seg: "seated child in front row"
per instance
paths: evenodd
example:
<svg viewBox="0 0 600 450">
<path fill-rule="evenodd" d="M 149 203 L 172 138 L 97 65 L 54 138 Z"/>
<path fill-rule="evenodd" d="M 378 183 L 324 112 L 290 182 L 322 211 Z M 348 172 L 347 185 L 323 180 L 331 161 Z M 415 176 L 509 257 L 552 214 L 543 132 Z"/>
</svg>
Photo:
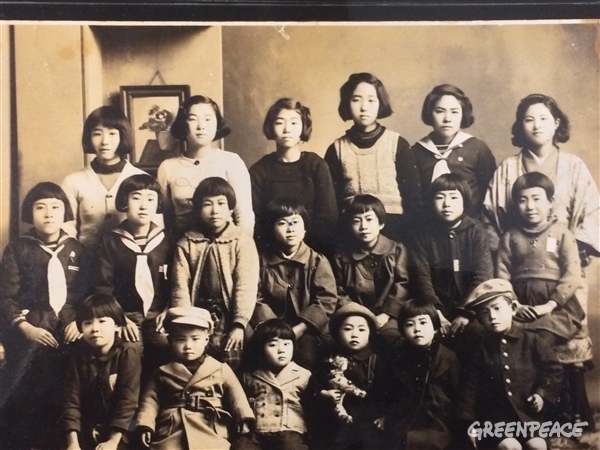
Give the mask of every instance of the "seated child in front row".
<svg viewBox="0 0 600 450">
<path fill-rule="evenodd" d="M 442 174 L 431 183 L 427 200 L 431 219 L 429 225 L 416 233 L 411 254 L 411 279 L 415 284 L 415 297 L 433 304 L 440 314 L 441 324 L 441 334 L 446 337 L 445 341 L 453 347 L 462 362 L 472 351 L 473 343 L 476 344 L 476 337 L 481 335 L 482 331 L 474 320 L 474 314 L 464 308 L 464 302 L 475 287 L 493 277 L 493 265 L 485 229 L 479 221 L 466 215 L 470 203 L 471 193 L 468 183 L 458 174 Z"/>
<path fill-rule="evenodd" d="M 211 313 L 215 326 L 209 342 L 217 353 L 216 358 L 227 363 L 235 370 L 240 365 L 246 328 L 255 308 L 257 293 L 257 284 L 259 268 L 257 250 L 253 239 L 233 223 L 232 214 L 236 204 L 235 192 L 228 182 L 219 177 L 209 177 L 200 182 L 192 198 L 193 207 L 198 219 L 197 227 L 186 232 L 177 244 L 174 257 L 171 306 L 195 306 L 206 309 Z"/>
<path fill-rule="evenodd" d="M 83 342 L 79 343 L 78 351 L 70 364 L 65 382 L 66 394 L 61 422 L 67 441 L 67 449 L 99 450 L 127 448 L 121 438 L 128 430 L 138 405 L 141 364 L 140 356 L 133 343 L 123 341 L 118 336 L 119 328 L 125 326 L 125 315 L 119 303 L 111 295 L 98 293 L 87 297 L 77 309 L 77 326 L 83 335 Z"/>
<path fill-rule="evenodd" d="M 324 360 L 317 366 L 309 383 L 309 428 L 312 434 L 313 444 L 316 449 L 378 449 L 383 448 L 379 439 L 382 435 L 376 428 L 374 421 L 382 403 L 375 402 L 372 393 L 372 386 L 376 376 L 381 371 L 383 359 L 373 351 L 371 344 L 377 330 L 377 318 L 367 307 L 351 301 L 340 308 L 331 318 L 329 328 L 334 344 L 328 359 Z M 344 379 L 349 380 L 354 389 L 362 390 L 365 396 L 361 397 L 351 392 L 345 393 L 341 382 L 331 379 L 333 372 L 339 373 L 342 369 Z M 342 362 L 347 362 L 347 367 L 342 366 Z"/>
<path fill-rule="evenodd" d="M 143 389 L 136 421 L 142 443 L 153 450 L 168 450 L 229 449 L 231 437 L 228 431 L 248 432 L 254 417 L 244 391 L 232 369 L 225 363 L 220 362 L 204 353 L 214 327 L 211 315 L 207 310 L 190 306 L 169 308 L 164 323 L 173 355 L 173 361 L 159 368 Z"/>
<path fill-rule="evenodd" d="M 255 413 L 256 421 L 251 433 L 241 436 L 233 446 L 233 450 L 308 450 L 305 440 L 306 427 L 303 408 L 303 401 L 311 372 L 292 361 L 296 338 L 291 326 L 280 319 L 270 319 L 258 325 L 250 340 L 245 355 L 248 371 L 243 373 L 242 384 Z"/>
<path fill-rule="evenodd" d="M 464 424 L 465 431 L 474 421 L 497 423 L 543 421 L 549 410 L 558 401 L 562 378 L 562 367 L 550 346 L 534 332 L 524 330 L 522 326 L 512 320 L 517 304 L 515 295 L 509 282 L 501 279 L 491 279 L 478 286 L 468 298 L 465 307 L 475 310 L 478 319 L 485 329 L 485 335 L 466 370 L 458 406 L 457 418 Z M 539 436 L 528 433 L 526 437 L 521 436 L 507 437 L 486 437 L 480 442 L 472 438 L 478 449 L 548 449 L 545 440 Z"/>
<path fill-rule="evenodd" d="M 459 364 L 455 353 L 440 342 L 436 335 L 440 328 L 440 318 L 433 304 L 416 300 L 408 300 L 399 312 L 398 323 L 404 339 L 391 361 L 391 368 L 375 380 L 376 395 L 384 396 L 386 404 L 382 415 L 377 421 L 377 426 L 385 432 L 384 449 L 425 449 L 429 450 L 453 448 L 454 414 L 459 378 Z"/>
<path fill-rule="evenodd" d="M 574 295 L 581 283 L 581 267 L 577 243 L 572 233 L 563 225 L 556 222 L 556 218 L 551 216 L 553 202 L 554 186 L 550 178 L 540 172 L 531 172 L 518 177 L 512 188 L 512 201 L 518 213 L 518 225 L 508 230 L 502 237 L 497 256 L 496 274 L 498 278 L 510 280 L 520 304 L 515 316 L 519 321 L 526 322 L 525 328 L 533 329 L 552 345 L 565 342 L 573 337 L 581 327 L 585 314 L 578 300 Z"/>
<path fill-rule="evenodd" d="M 103 238 L 99 249 L 100 279 L 97 285 L 97 291 L 114 295 L 124 310 L 127 323 L 121 332 L 123 340 L 135 342 L 139 349 L 143 348 L 144 364 L 151 371 L 164 363 L 168 344 L 165 335 L 160 332 L 169 294 L 168 271 L 172 261 L 172 246 L 163 227 L 156 225 L 153 220 L 156 214 L 161 212 L 162 194 L 159 186 L 155 179 L 146 174 L 136 174 L 124 180 L 118 190 L 115 203 L 118 211 L 125 212 L 127 218 L 117 227 L 106 234 Z"/>
<path fill-rule="evenodd" d="M 84 246 L 61 229 L 64 222 L 74 218 L 67 196 L 57 184 L 43 181 L 32 188 L 23 200 L 21 220 L 33 226 L 30 230 L 8 244 L 2 257 L 0 291 L 0 338 L 6 350 L 7 362 L 0 374 L 0 431 L 3 448 L 38 448 L 53 444 L 51 440 L 59 438 L 56 432 L 56 419 L 60 414 L 61 394 L 55 383 L 64 377 L 65 358 L 69 351 L 69 344 L 81 338 L 75 322 L 75 307 L 84 298 L 87 287 L 86 267 L 87 253 Z"/>
<path fill-rule="evenodd" d="M 337 299 L 334 276 L 330 264 L 324 256 L 308 247 L 303 241 L 307 225 L 307 212 L 298 200 L 291 198 L 280 198 L 270 202 L 264 215 L 270 226 L 270 243 L 260 254 L 260 273 L 258 298 L 251 324 L 256 325 L 270 318 L 279 318 L 291 325 L 296 337 L 296 361 L 309 370 L 313 367 L 324 344 L 323 336 L 331 315 L 337 306 Z"/>
<path fill-rule="evenodd" d="M 364 305 L 376 315 L 378 332 L 384 342 L 393 346 L 400 338 L 397 321 L 398 312 L 408 297 L 407 251 L 403 245 L 380 234 L 385 225 L 386 213 L 383 203 L 373 195 L 361 194 L 353 197 L 346 201 L 342 215 L 343 222 L 351 237 L 346 248 L 336 254 L 334 261 L 334 272 L 338 289 L 339 301 L 342 305 L 350 301 Z"/>
</svg>

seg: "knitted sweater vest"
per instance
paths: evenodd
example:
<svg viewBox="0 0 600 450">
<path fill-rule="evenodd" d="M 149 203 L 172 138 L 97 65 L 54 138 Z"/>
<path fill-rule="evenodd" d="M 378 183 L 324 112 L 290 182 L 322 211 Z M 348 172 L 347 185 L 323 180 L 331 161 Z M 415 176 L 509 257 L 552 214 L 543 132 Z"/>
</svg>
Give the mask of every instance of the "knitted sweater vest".
<svg viewBox="0 0 600 450">
<path fill-rule="evenodd" d="M 356 146 L 345 135 L 334 142 L 337 156 L 343 169 L 345 182 L 344 197 L 347 198 L 357 194 L 370 194 L 376 196 L 383 203 L 388 214 L 403 214 L 402 200 L 397 181 L 396 164 L 396 153 L 398 144 L 399 134 L 386 129 L 383 134 L 372 147 L 363 149 Z"/>
</svg>

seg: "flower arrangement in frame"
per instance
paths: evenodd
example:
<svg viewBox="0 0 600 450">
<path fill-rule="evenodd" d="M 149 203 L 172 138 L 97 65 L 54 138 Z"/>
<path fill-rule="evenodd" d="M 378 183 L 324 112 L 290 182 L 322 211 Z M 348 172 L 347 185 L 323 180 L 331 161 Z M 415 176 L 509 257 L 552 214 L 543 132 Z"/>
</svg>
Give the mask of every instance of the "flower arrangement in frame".
<svg viewBox="0 0 600 450">
<path fill-rule="evenodd" d="M 131 163 L 150 173 L 155 174 L 158 167 L 164 160 L 178 155 L 182 150 L 182 144 L 171 136 L 170 128 L 180 106 L 190 95 L 190 85 L 153 85 L 151 86 L 121 86 L 120 91 L 121 108 L 129 120 L 134 134 L 135 141 L 134 150 L 130 156 Z"/>
</svg>

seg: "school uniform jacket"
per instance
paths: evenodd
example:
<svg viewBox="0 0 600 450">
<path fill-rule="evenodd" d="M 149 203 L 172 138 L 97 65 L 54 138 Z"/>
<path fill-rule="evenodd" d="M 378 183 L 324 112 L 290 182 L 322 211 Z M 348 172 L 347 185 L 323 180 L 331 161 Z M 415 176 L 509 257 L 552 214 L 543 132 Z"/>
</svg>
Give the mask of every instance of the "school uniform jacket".
<svg viewBox="0 0 600 450">
<path fill-rule="evenodd" d="M 321 333 L 325 331 L 331 315 L 336 308 L 338 299 L 336 293 L 335 279 L 330 264 L 325 257 L 312 249 L 302 242 L 293 257 L 286 259 L 274 249 L 266 249 L 260 256 L 260 271 L 258 299 L 251 322 L 253 326 L 268 319 L 289 317 L 286 308 L 293 307 L 295 315 L 300 319 Z"/>
<path fill-rule="evenodd" d="M 220 282 L 222 289 L 222 298 L 233 319 L 233 323 L 238 323 L 245 327 L 252 316 L 256 303 L 258 274 L 259 270 L 258 257 L 256 246 L 252 237 L 230 222 L 221 235 L 214 240 L 210 240 L 199 231 L 193 230 L 188 231 L 176 245 L 173 267 L 173 278 L 171 294 L 171 307 L 182 306 L 193 306 L 201 294 L 199 290 L 202 274 L 209 248 L 214 247 L 219 266 Z"/>
<path fill-rule="evenodd" d="M 384 236 L 380 235 L 374 248 L 369 252 L 363 252 L 358 250 L 339 253 L 335 255 L 333 267 L 337 285 L 340 304 L 344 304 L 350 301 L 359 303 L 369 308 L 376 314 L 385 313 L 396 319 L 401 307 L 408 298 L 408 258 L 406 249 L 404 245 L 393 241 Z"/>
<path fill-rule="evenodd" d="M 493 265 L 486 232 L 481 223 L 466 215 L 457 228 L 450 230 L 435 223 L 415 234 L 411 255 L 410 274 L 415 286 L 415 296 L 429 302 L 442 311 L 450 321 L 459 315 L 471 318 L 473 314 L 462 307 L 471 291 L 481 283 L 493 278 Z"/>
<path fill-rule="evenodd" d="M 108 233 L 103 238 L 99 251 L 100 279 L 97 285 L 97 291 L 114 295 L 122 306 L 125 312 L 138 312 L 143 313 L 143 302 L 135 287 L 135 278 L 137 253 L 127 246 L 125 242 L 132 242 L 135 246 L 134 237 L 126 230 L 126 221 Z M 152 223 L 147 242 L 143 253 L 146 254 L 154 288 L 154 298 L 147 315 L 154 315 L 162 312 L 169 299 L 169 292 L 168 275 L 172 260 L 172 245 L 163 228 Z M 150 247 L 151 251 L 145 253 Z"/>
<path fill-rule="evenodd" d="M 155 450 L 192 449 L 226 449 L 230 448 L 228 428 L 232 421 L 237 425 L 243 421 L 252 421 L 254 416 L 242 387 L 235 374 L 227 364 L 221 363 L 209 356 L 205 356 L 204 361 L 193 375 L 184 365 L 178 362 L 172 362 L 159 368 L 148 382 L 142 393 L 136 422 L 138 426 L 146 428 L 154 432 L 150 449 Z"/>
<path fill-rule="evenodd" d="M 48 287 L 48 263 L 51 256 L 40 247 L 44 244 L 37 236 L 33 227 L 30 231 L 8 244 L 3 255 L 1 271 L 0 298 L 0 310 L 5 324 L 9 325 L 22 314 L 22 310 L 30 310 L 26 317 L 27 321 L 33 325 L 52 331 L 58 321 L 55 313 L 50 305 Z M 75 308 L 77 304 L 85 295 L 87 287 L 85 279 L 87 262 L 89 257 L 83 245 L 62 231 L 57 244 L 64 247 L 58 254 L 58 258 L 64 270 L 67 287 L 67 293 L 66 302 L 59 313 L 58 318 L 65 325 L 75 320 Z"/>
<path fill-rule="evenodd" d="M 412 148 L 420 176 L 420 180 L 424 198 L 427 198 L 427 193 L 432 181 L 435 166 L 440 160 L 445 159 L 450 172 L 461 175 L 470 186 L 472 197 L 471 206 L 467 213 L 474 217 L 481 218 L 483 209 L 482 207 L 488 184 L 496 169 L 496 161 L 491 151 L 484 142 L 464 132 L 459 131 L 449 146 L 443 158 L 433 142 L 430 135 L 418 141 Z"/>
<path fill-rule="evenodd" d="M 453 351 L 434 340 L 430 347 L 425 349 L 405 344 L 398 349 L 391 363 L 389 370 L 377 372 L 374 384 L 374 396 L 387 405 L 382 408 L 381 415 L 385 417 L 389 448 L 414 448 L 443 449 L 450 443 L 459 378 L 459 365 L 457 357 Z"/>
<path fill-rule="evenodd" d="M 276 375 L 269 371 L 260 369 L 250 373 L 246 372 L 242 377 L 242 383 L 256 418 L 255 432 L 260 433 L 273 433 L 285 431 L 294 431 L 300 433 L 306 433 L 305 418 L 301 402 L 305 392 L 311 373 L 306 369 L 293 362 L 291 362 Z"/>
<path fill-rule="evenodd" d="M 529 406 L 527 399 L 534 394 L 539 394 L 544 401 L 545 407 L 558 402 L 562 379 L 562 367 L 552 349 L 545 341 L 532 332 L 526 331 L 517 323 L 513 322 L 510 331 L 499 335 L 486 333 L 478 350 L 471 359 L 465 370 L 458 407 L 458 418 L 466 422 L 502 419 L 499 415 L 500 406 L 507 403 L 510 416 L 503 419 L 507 421 L 516 416 L 522 422 L 542 420 L 544 410 L 540 413 L 534 413 Z M 498 393 L 502 394 L 499 399 Z"/>
<path fill-rule="evenodd" d="M 61 420 L 61 427 L 65 432 L 76 431 L 80 436 L 80 444 L 93 443 L 92 432 L 94 427 L 105 432 L 113 431 L 125 433 L 130 429 L 130 423 L 136 412 L 140 388 L 141 362 L 140 356 L 133 343 L 125 342 L 117 338 L 113 346 L 106 355 L 95 356 L 87 344 L 81 341 L 77 343 L 77 352 L 68 369 L 65 385 L 65 398 Z"/>
</svg>

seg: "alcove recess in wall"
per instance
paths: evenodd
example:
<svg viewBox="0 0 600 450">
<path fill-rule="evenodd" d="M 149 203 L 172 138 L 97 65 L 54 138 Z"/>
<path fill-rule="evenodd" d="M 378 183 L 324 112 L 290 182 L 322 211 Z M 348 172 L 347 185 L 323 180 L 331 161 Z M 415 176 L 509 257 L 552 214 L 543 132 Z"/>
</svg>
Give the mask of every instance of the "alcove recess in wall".
<svg viewBox="0 0 600 450">
<path fill-rule="evenodd" d="M 95 108 L 104 104 L 119 106 L 119 87 L 126 85 L 144 85 L 161 83 L 160 77 L 154 77 L 158 70 L 167 85 L 190 85 L 191 94 L 201 94 L 211 97 L 222 106 L 223 92 L 222 50 L 221 26 L 189 26 L 184 25 L 172 26 L 107 26 L 97 25 L 89 27 L 90 32 L 84 50 L 86 89 L 86 113 L 91 112 Z"/>
</svg>

